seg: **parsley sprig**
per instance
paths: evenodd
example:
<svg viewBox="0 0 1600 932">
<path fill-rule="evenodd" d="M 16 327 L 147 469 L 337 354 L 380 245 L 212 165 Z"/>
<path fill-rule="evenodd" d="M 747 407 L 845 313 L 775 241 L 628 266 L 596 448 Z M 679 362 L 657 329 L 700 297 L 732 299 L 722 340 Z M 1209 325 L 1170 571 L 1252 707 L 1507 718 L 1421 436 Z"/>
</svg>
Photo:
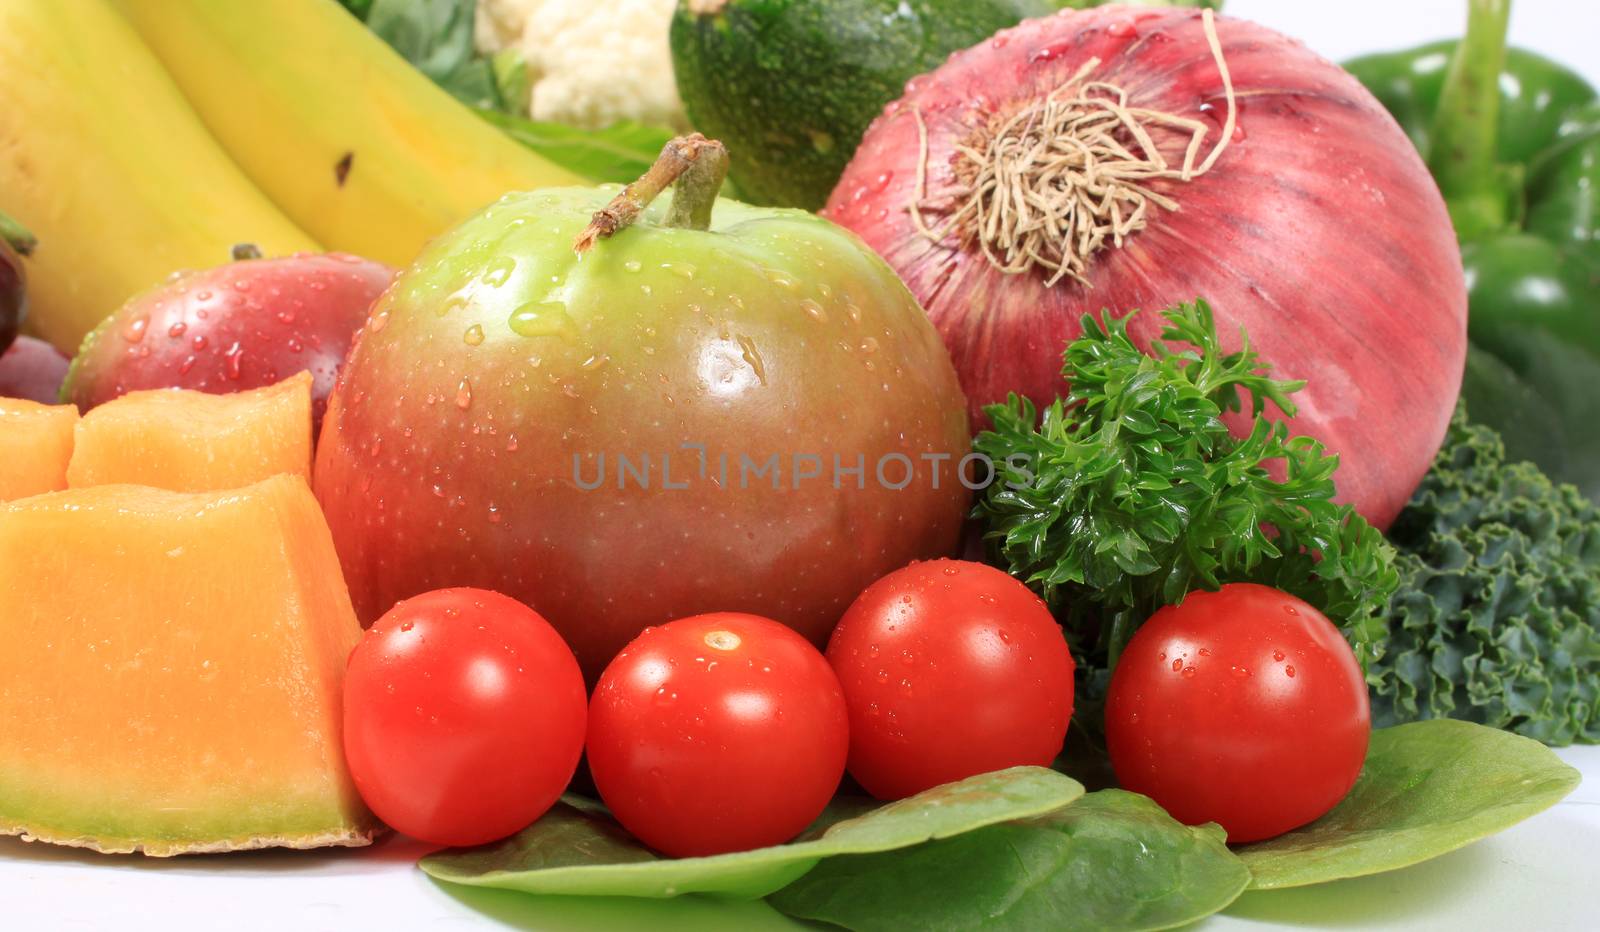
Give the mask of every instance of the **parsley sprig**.
<svg viewBox="0 0 1600 932">
<path fill-rule="evenodd" d="M 1128 317 L 1084 315 L 1081 335 L 1066 347 L 1063 372 L 1071 385 L 1070 395 L 1051 404 L 1039 419 L 1032 403 L 1016 396 L 986 409 L 994 427 L 978 436 L 975 447 L 997 464 L 997 478 L 977 505 L 993 557 L 1045 597 L 1055 609 L 1089 678 L 1103 680 L 1137 627 L 1154 612 L 1196 588 L 1214 589 L 1227 582 L 1254 581 L 1283 589 L 1318 607 L 1347 632 L 1364 663 L 1382 628 L 1381 614 L 1398 581 L 1392 546 L 1350 506 L 1333 503 L 1337 459 L 1311 437 L 1291 436 L 1285 423 L 1262 416 L 1268 401 L 1291 418 L 1296 409 L 1289 396 L 1305 383 L 1271 379 L 1241 331 L 1242 350 L 1223 352 L 1209 305 L 1198 300 L 1164 311 L 1165 330 L 1146 355 L 1127 336 Z M 1231 435 L 1221 416 L 1247 405 L 1254 424 L 1243 439 Z M 1281 462 L 1280 480 L 1267 468 Z"/>
</svg>

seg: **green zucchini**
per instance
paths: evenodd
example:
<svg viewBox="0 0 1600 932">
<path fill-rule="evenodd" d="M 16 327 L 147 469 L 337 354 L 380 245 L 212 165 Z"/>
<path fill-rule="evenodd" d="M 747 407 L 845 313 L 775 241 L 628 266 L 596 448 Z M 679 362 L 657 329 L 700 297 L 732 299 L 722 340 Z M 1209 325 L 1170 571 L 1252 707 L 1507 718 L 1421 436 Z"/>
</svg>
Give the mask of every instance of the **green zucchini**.
<svg viewBox="0 0 1600 932">
<path fill-rule="evenodd" d="M 727 144 L 732 158 L 731 174 L 742 196 L 754 203 L 815 209 L 822 207 L 871 120 L 900 95 L 907 80 L 941 65 L 951 53 L 973 45 L 1022 20 L 1069 7 L 1093 6 L 1104 0 L 680 0 L 671 25 L 670 39 L 678 89 L 694 128 Z M 1144 5 L 1216 5 L 1200 0 L 1150 4 Z"/>
<path fill-rule="evenodd" d="M 937 67 L 950 55 L 1026 18 L 1051 12 L 1061 4 L 1055 0 L 680 0 L 670 31 L 676 81 L 692 125 L 726 144 L 730 151 L 733 177 L 742 195 L 756 203 L 817 209 L 824 203 L 870 121 L 901 93 L 907 79 Z"/>
</svg>

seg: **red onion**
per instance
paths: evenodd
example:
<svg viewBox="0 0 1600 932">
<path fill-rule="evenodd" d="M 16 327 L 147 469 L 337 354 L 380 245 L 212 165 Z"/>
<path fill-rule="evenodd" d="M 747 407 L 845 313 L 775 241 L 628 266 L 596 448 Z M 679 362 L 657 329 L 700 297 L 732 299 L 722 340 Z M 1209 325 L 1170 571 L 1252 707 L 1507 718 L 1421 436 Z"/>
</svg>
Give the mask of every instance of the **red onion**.
<svg viewBox="0 0 1600 932">
<path fill-rule="evenodd" d="M 1292 40 L 1252 23 L 1188 10 L 1103 7 L 1025 22 L 961 53 L 930 74 L 915 79 L 870 127 L 824 213 L 859 234 L 895 268 L 927 310 L 950 350 L 975 415 L 1013 390 L 1042 404 L 1067 391 L 1060 374 L 1061 352 L 1085 312 L 1157 309 L 1202 295 L 1214 305 L 1223 335 L 1237 341 L 1241 325 L 1279 378 L 1307 379 L 1292 426 L 1342 455 L 1338 491 L 1374 524 L 1385 528 L 1408 498 L 1438 449 L 1457 396 L 1465 355 L 1466 299 L 1459 252 L 1443 202 L 1418 153 L 1382 106 L 1351 76 Z M 1154 338 L 1160 320 L 1149 312 L 1131 327 L 1137 340 Z"/>
</svg>

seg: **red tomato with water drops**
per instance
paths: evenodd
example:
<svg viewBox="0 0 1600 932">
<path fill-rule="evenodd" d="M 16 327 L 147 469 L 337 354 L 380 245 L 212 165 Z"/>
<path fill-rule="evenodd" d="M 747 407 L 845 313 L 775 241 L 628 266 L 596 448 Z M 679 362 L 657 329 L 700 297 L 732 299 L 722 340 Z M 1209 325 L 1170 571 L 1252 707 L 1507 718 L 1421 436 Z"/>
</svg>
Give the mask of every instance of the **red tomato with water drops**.
<svg viewBox="0 0 1600 932">
<path fill-rule="evenodd" d="M 278 258 L 251 258 L 254 247 L 240 247 L 233 262 L 199 271 L 177 273 L 163 285 L 131 299 L 94 330 L 85 341 L 65 384 L 66 397 L 84 411 L 134 390 L 175 387 L 223 394 L 270 385 L 303 370 L 313 374 L 313 417 L 319 424 L 338 372 L 374 301 L 390 283 L 395 270 L 381 263 L 346 254 L 300 254 Z"/>
<path fill-rule="evenodd" d="M 587 747 L 589 767 L 600 795 L 620 823 L 648 845 L 671 856 L 702 856 L 779 844 L 795 837 L 821 814 L 842 779 L 848 743 L 845 704 L 837 680 L 822 655 L 803 637 L 776 621 L 741 613 L 716 613 L 687 618 L 643 630 L 603 671 L 591 701 Z"/>
<path fill-rule="evenodd" d="M 852 604 L 833 633 L 826 653 L 843 689 L 850 715 L 849 773 L 868 791 L 883 800 L 905 797 L 937 785 L 1016 765 L 1049 765 L 1061 750 L 1073 710 L 1074 662 L 1061 629 L 1042 600 L 1018 580 L 991 566 L 966 561 L 938 560 L 912 564 L 875 582 Z"/>
<path fill-rule="evenodd" d="M 351 773 L 363 798 L 378 817 L 398 831 L 435 844 L 461 846 L 481 844 L 510 835 L 536 820 L 557 800 L 573 776 L 582 751 L 586 716 L 585 684 L 573 653 L 544 618 L 515 600 L 491 591 L 463 588 L 438 590 L 398 603 L 367 632 L 350 657 L 344 691 L 344 745 Z"/>
<path fill-rule="evenodd" d="M 1316 819 L 1337 804 L 1353 786 L 1364 761 L 1370 734 L 1368 691 L 1352 649 L 1324 614 L 1300 599 L 1266 586 L 1236 582 L 1216 592 L 1191 592 L 1180 605 L 1158 610 L 1135 634 L 1113 670 L 1106 708 L 1107 743 L 1118 781 L 1124 788 L 1150 796 L 1176 818 L 1192 825 L 1214 820 L 1227 830 L 1230 843 L 1270 838 Z"/>
</svg>

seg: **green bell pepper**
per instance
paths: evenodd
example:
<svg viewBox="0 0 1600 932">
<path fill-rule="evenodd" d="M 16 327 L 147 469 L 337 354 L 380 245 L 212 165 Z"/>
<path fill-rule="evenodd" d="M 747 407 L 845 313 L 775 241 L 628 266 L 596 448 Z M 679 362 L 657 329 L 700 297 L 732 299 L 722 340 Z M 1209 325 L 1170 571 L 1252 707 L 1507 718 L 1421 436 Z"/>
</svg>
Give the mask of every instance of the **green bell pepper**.
<svg viewBox="0 0 1600 932">
<path fill-rule="evenodd" d="M 1353 59 L 1344 66 L 1381 101 L 1417 145 L 1439 185 L 1460 239 L 1469 297 L 1469 335 L 1474 345 L 1501 359 L 1519 379 L 1548 392 L 1587 384 L 1591 392 L 1600 393 L 1600 102 L 1593 87 L 1573 70 L 1535 53 L 1505 46 L 1510 0 L 1469 0 L 1467 30 L 1464 38 Z M 1546 470 L 1600 498 L 1600 445 L 1590 438 L 1600 430 L 1593 422 L 1567 425 L 1572 443 L 1591 447 L 1584 455 L 1542 456 L 1533 448 L 1511 451 L 1540 463 Z M 1469 366 L 1467 395 L 1495 390 L 1473 381 L 1483 375 Z M 1572 399 L 1543 397 L 1555 409 L 1572 409 Z M 1561 344 L 1553 364 L 1536 348 Z M 1563 368 L 1559 379 L 1541 369 L 1552 364 Z"/>
</svg>

